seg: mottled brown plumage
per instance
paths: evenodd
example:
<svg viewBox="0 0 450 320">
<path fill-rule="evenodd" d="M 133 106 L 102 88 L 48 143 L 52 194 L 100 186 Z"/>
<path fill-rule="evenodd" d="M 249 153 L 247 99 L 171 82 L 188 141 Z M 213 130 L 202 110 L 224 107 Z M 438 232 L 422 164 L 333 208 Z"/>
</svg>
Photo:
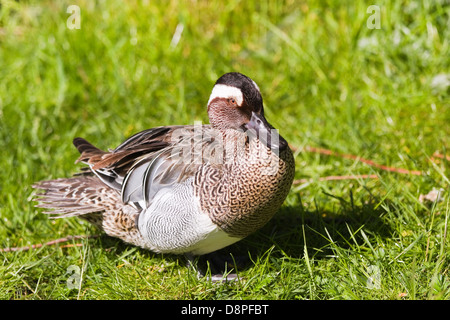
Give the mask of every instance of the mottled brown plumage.
<svg viewBox="0 0 450 320">
<path fill-rule="evenodd" d="M 131 137 L 112 151 L 103 151 L 81 138 L 74 139 L 74 144 L 81 154 L 78 161 L 88 165 L 90 170 L 72 178 L 39 182 L 33 186 L 44 191 L 38 197 L 39 205 L 58 217 L 79 216 L 102 228 L 108 235 L 117 237 L 129 243 L 159 252 L 203 254 L 214 251 L 242 239 L 266 224 L 282 204 L 288 193 L 294 176 L 295 166 L 292 153 L 284 139 L 271 131 L 273 127 L 265 120 L 262 99 L 258 87 L 250 78 L 238 73 L 230 73 L 219 78 L 214 87 L 208 103 L 208 113 L 211 124 L 199 126 L 167 126 L 145 130 Z"/>
<path fill-rule="evenodd" d="M 213 166 L 202 166 L 196 174 L 198 178 L 194 184 L 195 193 L 200 199 L 201 207 L 220 228 L 231 235 L 244 238 L 267 223 L 282 204 L 290 189 L 295 170 L 294 160 L 291 150 L 287 147 L 279 156 L 267 150 L 270 161 L 262 161 L 258 158 L 258 154 L 265 146 L 257 140 L 253 140 L 251 145 L 246 145 L 245 160 L 229 164 L 229 170 L 218 170 Z M 272 166 L 278 166 L 276 173 L 269 172 Z M 259 151 L 248 152 L 252 148 Z"/>
</svg>

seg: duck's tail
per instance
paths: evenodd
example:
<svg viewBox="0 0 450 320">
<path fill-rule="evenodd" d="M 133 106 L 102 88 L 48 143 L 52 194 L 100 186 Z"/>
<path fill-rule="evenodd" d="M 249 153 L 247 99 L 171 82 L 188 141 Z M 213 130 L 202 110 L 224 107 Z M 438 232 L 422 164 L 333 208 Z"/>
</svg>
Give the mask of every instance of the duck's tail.
<svg viewBox="0 0 450 320">
<path fill-rule="evenodd" d="M 96 147 L 89 142 L 83 138 L 78 137 L 73 140 L 74 147 L 75 146 L 80 153 L 80 156 L 76 162 L 83 162 L 87 164 L 92 164 L 97 162 L 101 160 L 104 155 L 108 153 Z"/>
<path fill-rule="evenodd" d="M 78 177 L 41 181 L 33 185 L 32 188 L 43 190 L 43 192 L 37 193 L 34 200 L 38 202 L 37 207 L 48 209 L 43 213 L 55 215 L 52 218 L 62 218 L 76 216 L 82 216 L 95 213 L 99 213 L 105 210 L 104 202 L 102 197 L 109 197 L 109 201 L 114 201 L 114 196 L 118 197 L 116 192 L 102 183 L 97 177 L 91 176 L 78 176 Z"/>
<path fill-rule="evenodd" d="M 141 236 L 136 225 L 136 219 L 139 213 L 135 208 L 122 202 L 118 191 L 104 184 L 95 176 L 88 176 L 84 175 L 71 178 L 65 178 L 38 182 L 32 187 L 43 191 L 36 194 L 34 200 L 38 202 L 37 207 L 46 209 L 44 213 L 53 215 L 52 218 L 63 218 L 76 216 L 86 220 L 103 230 L 110 236 L 119 238 L 129 243 L 141 245 Z"/>
</svg>

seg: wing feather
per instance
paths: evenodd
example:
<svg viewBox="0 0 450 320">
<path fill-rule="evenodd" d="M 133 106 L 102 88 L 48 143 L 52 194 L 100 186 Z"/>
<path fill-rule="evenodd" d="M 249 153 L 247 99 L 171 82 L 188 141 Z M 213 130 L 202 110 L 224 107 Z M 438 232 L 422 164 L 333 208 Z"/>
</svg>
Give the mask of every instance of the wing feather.
<svg viewBox="0 0 450 320">
<path fill-rule="evenodd" d="M 92 172 L 96 175 L 106 184 L 121 191 L 121 198 L 124 203 L 139 203 L 142 207 L 142 200 L 146 207 L 150 205 L 155 195 L 159 190 L 172 187 L 175 183 L 180 183 L 189 177 L 193 176 L 200 166 L 204 165 L 210 161 L 209 156 L 214 153 L 204 151 L 211 147 L 214 139 L 211 139 L 211 126 L 205 125 L 199 130 L 193 126 L 179 126 L 161 127 L 145 130 L 134 135 L 125 141 L 114 150 L 107 152 L 98 149 L 82 138 L 75 138 L 74 143 L 81 154 L 79 160 L 89 165 Z M 216 166 L 219 171 L 220 166 Z"/>
</svg>

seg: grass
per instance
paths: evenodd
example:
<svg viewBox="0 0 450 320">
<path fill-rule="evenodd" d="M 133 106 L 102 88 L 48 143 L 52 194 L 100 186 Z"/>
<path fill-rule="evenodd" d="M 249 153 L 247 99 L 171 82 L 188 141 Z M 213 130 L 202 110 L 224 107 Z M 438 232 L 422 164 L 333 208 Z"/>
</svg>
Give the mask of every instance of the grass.
<svg viewBox="0 0 450 320">
<path fill-rule="evenodd" d="M 450 73 L 450 7 L 446 1 L 379 1 L 380 29 L 367 28 L 369 1 L 237 1 L 221 2 L 185 1 L 24 1 L 0 0 L 0 244 L 2 248 L 27 246 L 73 235 L 99 235 L 97 229 L 76 219 L 50 220 L 30 203 L 31 184 L 38 180 L 70 176 L 80 168 L 73 162 L 78 156 L 70 141 L 78 135 L 105 149 L 115 147 L 128 136 L 143 129 L 167 124 L 191 124 L 197 120 L 207 122 L 205 106 L 214 82 L 223 72 L 239 71 L 252 77 L 262 89 L 267 118 L 298 151 L 296 155 L 296 179 L 312 179 L 294 186 L 279 213 L 263 229 L 222 252 L 249 255 L 250 262 L 238 270 L 240 282 L 219 284 L 195 277 L 183 257 L 153 254 L 104 235 L 26 251 L 0 252 L 0 299 L 389 299 L 450 299 L 450 259 L 448 221 L 450 216 L 449 161 L 432 157 L 435 152 L 446 155 L 450 146 Z M 422 171 L 421 175 L 388 172 L 356 160 L 304 151 L 307 146 L 329 149 L 342 154 L 352 154 L 391 167 Z M 66 8 L 73 3 L 81 8 L 81 29 L 68 29 Z M 376 174 L 378 179 L 323 181 L 319 177 Z M 434 189 L 443 189 L 441 200 L 420 202 L 419 198 Z M 173 35 L 182 29 L 179 40 Z"/>
</svg>

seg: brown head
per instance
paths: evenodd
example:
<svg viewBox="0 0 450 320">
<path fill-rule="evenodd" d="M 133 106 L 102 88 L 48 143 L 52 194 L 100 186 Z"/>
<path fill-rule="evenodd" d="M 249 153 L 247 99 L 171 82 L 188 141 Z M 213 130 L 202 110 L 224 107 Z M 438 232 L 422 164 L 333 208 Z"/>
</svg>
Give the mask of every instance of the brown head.
<svg viewBox="0 0 450 320">
<path fill-rule="evenodd" d="M 268 137 L 267 142 L 268 147 L 281 149 L 287 147 L 287 142 L 280 136 L 278 142 L 270 139 L 270 132 L 273 128 L 267 121 L 264 116 L 263 102 L 259 87 L 252 79 L 240 73 L 234 72 L 222 75 L 216 82 L 214 86 L 208 102 L 208 114 L 211 125 L 215 128 L 221 130 L 227 130 L 231 129 L 247 131 L 251 130 L 260 136 Z"/>
</svg>

